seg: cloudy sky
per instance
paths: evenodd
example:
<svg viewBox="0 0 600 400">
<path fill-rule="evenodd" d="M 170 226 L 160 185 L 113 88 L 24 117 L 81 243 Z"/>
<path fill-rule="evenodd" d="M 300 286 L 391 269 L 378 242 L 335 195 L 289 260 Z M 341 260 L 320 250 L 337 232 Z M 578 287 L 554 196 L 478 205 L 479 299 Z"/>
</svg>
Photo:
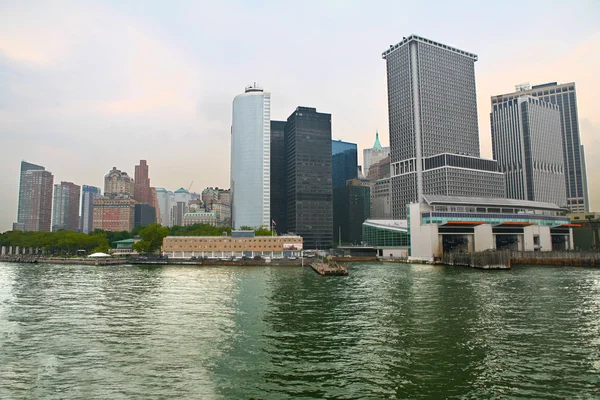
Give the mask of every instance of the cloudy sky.
<svg viewBox="0 0 600 400">
<path fill-rule="evenodd" d="M 285 119 L 299 104 L 332 113 L 333 138 L 358 143 L 360 150 L 373 144 L 376 128 L 385 146 L 389 143 L 385 65 L 380 53 L 412 32 L 478 54 L 476 70 L 482 156 L 491 157 L 489 113 L 491 95 L 513 91 L 517 83 L 577 82 L 581 136 L 586 149 L 592 209 L 600 210 L 600 5 L 600 1 L 506 1 L 495 3 L 477 1 L 429 3 L 397 1 L 196 1 L 47 1 L 1 0 L 0 5 L 0 159 L 0 231 L 9 230 L 16 219 L 20 160 L 41 164 L 54 174 L 55 182 L 66 181 L 103 187 L 103 176 L 114 166 L 132 174 L 139 159 L 149 160 L 151 185 L 173 189 L 190 186 L 197 192 L 208 186 L 228 187 L 231 101 L 250 82 L 257 82 L 272 94 L 272 119 Z"/>
</svg>

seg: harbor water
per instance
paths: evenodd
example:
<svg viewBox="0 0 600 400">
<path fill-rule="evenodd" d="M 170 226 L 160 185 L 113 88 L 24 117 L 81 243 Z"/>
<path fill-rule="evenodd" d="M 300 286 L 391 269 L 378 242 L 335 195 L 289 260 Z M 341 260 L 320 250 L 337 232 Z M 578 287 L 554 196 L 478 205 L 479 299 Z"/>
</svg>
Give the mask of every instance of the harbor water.
<svg viewBox="0 0 600 400">
<path fill-rule="evenodd" d="M 460 267 L 374 263 L 349 264 L 349 277 L 321 277 L 306 267 L 86 266 L 0 263 L 0 399 L 349 399 L 510 399 L 600 398 L 600 269 L 566 267 L 516 266 L 510 271 L 483 271 Z"/>
</svg>

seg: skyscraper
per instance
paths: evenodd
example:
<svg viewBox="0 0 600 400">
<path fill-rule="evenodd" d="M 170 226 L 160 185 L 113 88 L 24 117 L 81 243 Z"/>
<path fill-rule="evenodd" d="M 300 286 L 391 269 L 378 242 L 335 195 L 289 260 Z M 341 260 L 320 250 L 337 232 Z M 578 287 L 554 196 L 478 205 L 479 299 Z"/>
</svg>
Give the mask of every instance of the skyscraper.
<svg viewBox="0 0 600 400">
<path fill-rule="evenodd" d="M 369 174 L 369 170 L 372 165 L 377 164 L 381 160 L 389 156 L 390 152 L 390 147 L 382 147 L 379 138 L 378 131 L 376 131 L 376 136 L 374 144 L 372 148 L 364 149 L 363 152 L 363 173 L 366 178 Z"/>
<path fill-rule="evenodd" d="M 104 182 L 104 196 L 128 196 L 133 197 L 135 191 L 135 187 L 134 180 L 125 172 L 117 169 L 114 167 L 105 177 Z"/>
<path fill-rule="evenodd" d="M 152 200 L 150 187 L 149 170 L 146 160 L 140 160 L 140 164 L 135 166 L 134 197 L 135 200 L 141 203 L 147 203 L 152 204 Z"/>
<path fill-rule="evenodd" d="M 255 84 L 245 88 L 245 93 L 236 96 L 233 102 L 231 141 L 231 180 L 232 202 L 232 226 L 237 229 L 243 226 L 252 227 L 270 226 L 270 112 L 270 93 L 265 92 Z"/>
<path fill-rule="evenodd" d="M 285 128 L 285 150 L 287 205 L 287 222 L 288 230 L 302 236 L 306 248 L 325 248 L 331 245 L 333 240 L 332 179 L 332 169 L 331 114 L 317 112 L 315 108 L 299 107 L 288 118 Z"/>
<path fill-rule="evenodd" d="M 53 175 L 42 166 L 29 163 L 22 161 L 21 166 L 17 222 L 13 224 L 13 230 L 34 231 L 50 231 L 51 227 L 52 207 Z"/>
<path fill-rule="evenodd" d="M 332 181 L 333 189 L 340 187 L 346 186 L 346 181 L 357 177 L 358 172 L 357 161 L 357 145 L 354 143 L 344 142 L 340 140 L 334 140 L 332 143 Z"/>
<path fill-rule="evenodd" d="M 497 161 L 480 159 L 474 67 L 477 55 L 415 35 L 411 35 L 382 53 L 387 65 L 389 119 L 391 156 L 392 211 L 394 218 L 406 218 L 408 203 L 423 202 L 423 194 L 467 196 L 505 197 L 504 176 L 497 171 Z"/>
<path fill-rule="evenodd" d="M 492 141 L 494 158 L 498 161 L 500 171 L 505 173 L 507 193 L 507 198 L 546 202 L 555 204 L 563 208 L 567 205 L 566 197 L 562 137 L 560 123 L 560 112 L 558 106 L 527 95 L 500 103 L 493 104 L 491 115 Z"/>
<path fill-rule="evenodd" d="M 491 98 L 492 107 L 525 95 L 530 95 L 549 103 L 558 105 L 559 109 L 562 138 L 562 147 L 565 171 L 567 206 L 574 212 L 589 212 L 589 203 L 584 152 L 580 139 L 575 82 L 560 84 L 555 82 L 530 87 L 526 85 L 519 85 L 516 92 L 498 95 Z"/>
<path fill-rule="evenodd" d="M 93 231 L 93 200 L 100 197 L 101 193 L 100 188 L 92 186 L 83 185 L 82 190 L 81 206 L 80 227 L 80 231 L 87 234 Z"/>
<path fill-rule="evenodd" d="M 79 208 L 81 187 L 70 182 L 64 182 L 54 185 L 53 210 L 52 231 L 55 232 L 61 229 L 73 231 L 77 231 L 79 227 Z"/>
<path fill-rule="evenodd" d="M 274 229 L 281 234 L 287 232 L 287 215 L 286 208 L 287 196 L 285 174 L 285 153 L 284 132 L 287 121 L 271 121 L 271 161 L 270 165 L 271 175 L 271 195 L 270 199 L 271 215 L 271 219 L 275 224 Z"/>
</svg>

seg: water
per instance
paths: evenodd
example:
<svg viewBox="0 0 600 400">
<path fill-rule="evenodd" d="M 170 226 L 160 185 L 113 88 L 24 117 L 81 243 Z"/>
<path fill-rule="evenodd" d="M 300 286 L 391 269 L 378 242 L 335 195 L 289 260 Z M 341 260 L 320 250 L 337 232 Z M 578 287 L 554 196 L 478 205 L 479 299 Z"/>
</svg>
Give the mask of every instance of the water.
<svg viewBox="0 0 600 400">
<path fill-rule="evenodd" d="M 282 399 L 286 398 L 373 399 L 418 398 L 495 399 L 518 398 L 600 398 L 600 269 L 537 267 L 518 267 L 510 271 L 480 271 L 461 268 L 383 264 L 352 264 L 349 277 L 320 277 L 308 269 L 296 267 L 153 267 L 34 265 L 0 264 L 0 399 Z"/>
</svg>

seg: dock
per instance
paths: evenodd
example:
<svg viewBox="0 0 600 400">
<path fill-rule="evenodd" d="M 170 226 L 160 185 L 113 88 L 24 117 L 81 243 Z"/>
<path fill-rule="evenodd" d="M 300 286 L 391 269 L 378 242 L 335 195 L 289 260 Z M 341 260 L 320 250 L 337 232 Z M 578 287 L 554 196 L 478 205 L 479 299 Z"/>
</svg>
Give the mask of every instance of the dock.
<svg viewBox="0 0 600 400">
<path fill-rule="evenodd" d="M 445 254 L 442 260 L 442 264 L 457 266 L 465 266 L 477 269 L 496 270 L 511 270 L 511 254 L 507 251 L 483 251 L 485 252 L 461 253 L 449 253 Z"/>
<path fill-rule="evenodd" d="M 340 264 L 334 261 L 327 263 L 325 263 L 319 260 L 317 260 L 310 263 L 310 267 L 317 273 L 322 276 L 348 276 L 348 271 L 347 267 Z"/>
</svg>

